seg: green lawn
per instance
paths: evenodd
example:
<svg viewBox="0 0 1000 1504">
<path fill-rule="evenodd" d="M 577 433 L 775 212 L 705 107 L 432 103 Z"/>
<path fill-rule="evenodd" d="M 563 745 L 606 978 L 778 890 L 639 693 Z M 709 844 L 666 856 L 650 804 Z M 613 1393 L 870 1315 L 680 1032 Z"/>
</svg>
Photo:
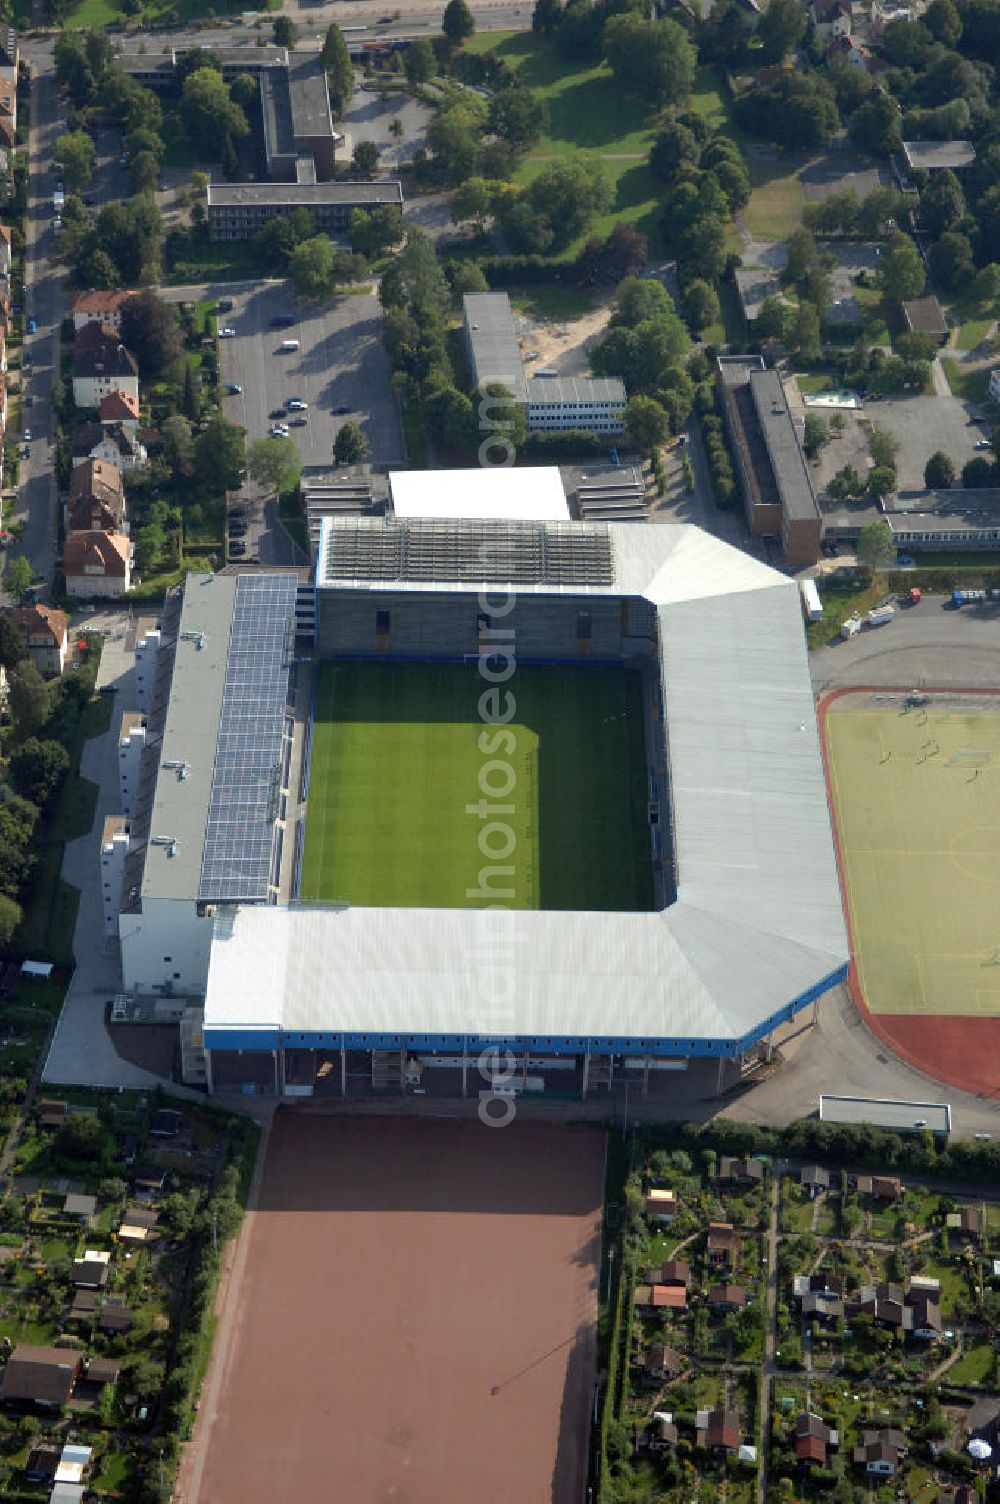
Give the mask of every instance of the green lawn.
<svg viewBox="0 0 1000 1504">
<path fill-rule="evenodd" d="M 172 284 L 197 283 L 205 281 L 245 280 L 259 278 L 264 272 L 257 248 L 253 242 L 213 242 L 199 236 L 174 235 L 168 239 L 168 258 L 169 272 L 164 280 Z"/>
<path fill-rule="evenodd" d="M 483 33 L 467 44 L 478 52 L 494 51 L 518 72 L 520 80 L 548 105 L 550 127 L 515 173 L 515 182 L 528 183 L 550 163 L 577 153 L 598 160 L 612 193 L 612 209 L 591 225 L 586 233 L 606 235 L 616 222 L 633 221 L 651 238 L 657 235 L 656 215 L 663 189 L 645 164 L 655 133 L 655 120 L 648 108 L 616 87 L 610 71 L 603 63 L 587 68 L 559 56 L 551 46 L 527 33 Z M 564 252 L 566 257 L 576 254 L 583 237 Z"/>
<path fill-rule="evenodd" d="M 966 1349 L 947 1374 L 947 1381 L 956 1384 L 984 1384 L 990 1381 L 993 1370 L 993 1350 L 990 1343 L 982 1343 Z"/>
<path fill-rule="evenodd" d="M 750 201 L 743 213 L 750 230 L 757 239 L 780 240 L 787 239 L 800 224 L 805 193 L 797 170 L 783 175 L 763 174 L 755 169 L 756 164 L 751 160 L 751 180 L 753 184 Z"/>
<path fill-rule="evenodd" d="M 143 8 L 140 20 L 143 25 L 183 25 L 198 18 L 243 12 L 243 0 L 149 0 Z M 82 0 L 61 23 L 69 29 L 105 28 L 111 24 L 120 24 L 124 18 L 124 13 L 118 0 Z M 259 10 L 278 9 L 279 0 L 263 0 Z"/>
<path fill-rule="evenodd" d="M 973 713 L 931 707 L 924 715 L 904 714 L 898 709 L 832 709 L 826 721 L 828 759 L 860 984 L 869 1008 L 875 1013 L 1000 1015 L 1000 973 L 993 962 L 996 951 L 996 887 L 1000 841 L 990 772 L 1000 764 L 1000 713 L 989 709 Z"/>
<path fill-rule="evenodd" d="M 855 287 L 855 297 L 861 310 L 863 332 L 868 343 L 874 345 L 888 345 L 890 341 L 890 333 L 885 319 L 882 296 L 878 289 Z"/>
<path fill-rule="evenodd" d="M 515 745 L 483 727 L 478 706 L 485 683 L 475 666 L 408 664 L 323 664 L 317 693 L 301 890 L 303 899 L 348 901 L 359 905 L 481 907 L 482 899 L 468 897 L 483 867 L 504 863 L 515 869 L 504 885 L 514 893 L 502 901 L 511 908 L 625 910 L 649 908 L 651 895 L 640 682 L 638 675 L 605 667 L 518 667 L 512 685 L 517 715 L 508 728 Z M 513 848 L 504 855 L 504 831 L 493 834 L 495 856 L 480 850 L 481 820 L 466 808 L 481 801 L 480 778 L 499 786 L 510 768 L 516 777 L 502 822 L 513 834 Z M 483 748 L 484 732 L 499 750 Z"/>
<path fill-rule="evenodd" d="M 971 318 L 962 322 L 959 329 L 956 341 L 957 349 L 964 351 L 969 351 L 977 347 L 985 338 L 993 320 L 989 318 Z"/>
<path fill-rule="evenodd" d="M 989 372 L 984 370 L 971 372 L 967 370 L 953 358 L 942 356 L 941 361 L 952 394 L 964 400 L 975 402 L 986 402 L 989 397 Z"/>
<path fill-rule="evenodd" d="M 540 285 L 536 287 L 521 287 L 514 285 L 507 288 L 511 303 L 517 309 L 536 319 L 544 319 L 556 321 L 571 321 L 582 317 L 593 311 L 596 305 L 593 295 L 585 290 L 570 286 L 554 285 Z"/>
</svg>

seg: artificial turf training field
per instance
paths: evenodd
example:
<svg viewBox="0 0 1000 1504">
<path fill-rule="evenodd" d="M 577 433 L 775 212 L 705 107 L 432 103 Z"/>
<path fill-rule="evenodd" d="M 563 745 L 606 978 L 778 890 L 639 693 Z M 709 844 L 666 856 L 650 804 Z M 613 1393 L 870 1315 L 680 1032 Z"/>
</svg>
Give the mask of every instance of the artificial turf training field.
<svg viewBox="0 0 1000 1504">
<path fill-rule="evenodd" d="M 896 708 L 848 709 L 832 706 L 826 717 L 826 748 L 859 982 L 864 999 L 873 1014 L 938 1014 L 1000 1017 L 1000 707 L 976 712 L 939 706 L 904 712 L 900 703 Z"/>
<path fill-rule="evenodd" d="M 494 899 L 511 908 L 618 910 L 648 909 L 652 901 L 641 685 L 638 674 L 612 667 L 519 667 L 504 688 L 514 695 L 517 711 L 507 727 L 483 725 L 477 705 L 487 685 L 475 666 L 415 663 L 322 664 L 317 687 L 300 895 L 305 900 L 343 900 L 359 906 L 482 907 L 491 900 L 467 897 L 485 866 L 513 865 L 513 878 L 493 882 L 514 889 L 514 897 Z M 491 762 L 485 785 L 498 791 L 489 802 L 513 808 L 491 817 L 511 829 L 514 849 L 504 856 L 504 833 L 493 834 L 495 856 L 484 856 L 478 843 L 485 822 L 466 808 L 483 800 L 479 773 Z M 508 774 L 497 763 L 509 766 L 517 781 L 509 794 L 502 796 Z"/>
</svg>

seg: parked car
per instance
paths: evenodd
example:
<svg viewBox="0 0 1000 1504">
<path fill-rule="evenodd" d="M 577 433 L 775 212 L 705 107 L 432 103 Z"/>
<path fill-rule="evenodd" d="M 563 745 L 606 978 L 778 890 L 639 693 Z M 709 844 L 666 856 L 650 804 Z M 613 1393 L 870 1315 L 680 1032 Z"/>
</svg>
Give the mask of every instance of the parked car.
<svg viewBox="0 0 1000 1504">
<path fill-rule="evenodd" d="M 243 388 L 240 384 L 233 382 L 226 382 L 224 385 L 224 391 L 228 394 L 233 395 L 242 394 Z"/>
<path fill-rule="evenodd" d="M 977 440 L 974 446 L 975 450 L 979 451 L 991 448 L 991 441 L 984 438 L 983 439 Z"/>
<path fill-rule="evenodd" d="M 289 327 L 296 322 L 296 315 L 291 312 L 279 312 L 272 316 L 270 322 L 272 327 Z"/>
<path fill-rule="evenodd" d="M 240 540 L 230 541 L 229 551 L 232 556 L 238 557 L 246 554 L 246 544 Z"/>
<path fill-rule="evenodd" d="M 217 313 L 227 313 L 233 310 L 234 304 L 232 299 L 225 298 L 217 300 L 216 309 Z"/>
<path fill-rule="evenodd" d="M 282 424 L 274 424 L 269 431 L 269 436 L 273 438 L 289 436 L 289 429 L 288 425 Z"/>
<path fill-rule="evenodd" d="M 37 330 L 37 321 L 34 316 L 30 316 L 27 320 L 27 330 L 28 334 L 35 334 Z"/>
<path fill-rule="evenodd" d="M 307 411 L 308 405 L 304 400 L 297 396 L 293 396 L 286 400 L 286 408 L 290 411 Z"/>
<path fill-rule="evenodd" d="M 219 329 L 219 338 L 236 338 L 236 333 L 235 329 L 228 327 L 223 327 Z"/>
<path fill-rule="evenodd" d="M 32 438 L 32 433 L 29 427 L 24 429 L 23 438 L 26 443 L 30 443 Z"/>
<path fill-rule="evenodd" d="M 298 428 L 303 427 L 308 425 L 308 419 L 304 416 L 300 415 L 290 419 L 289 426 Z"/>
<path fill-rule="evenodd" d="M 246 534 L 247 530 L 247 525 L 245 522 L 231 521 L 229 525 L 229 534 L 232 539 L 240 538 Z"/>
<path fill-rule="evenodd" d="M 353 411 L 349 405 L 341 405 L 334 410 L 336 415 L 346 415 Z"/>
<path fill-rule="evenodd" d="M 269 419 L 273 421 L 279 421 L 285 417 L 285 410 L 282 406 L 278 408 L 274 409 L 268 414 Z"/>
</svg>

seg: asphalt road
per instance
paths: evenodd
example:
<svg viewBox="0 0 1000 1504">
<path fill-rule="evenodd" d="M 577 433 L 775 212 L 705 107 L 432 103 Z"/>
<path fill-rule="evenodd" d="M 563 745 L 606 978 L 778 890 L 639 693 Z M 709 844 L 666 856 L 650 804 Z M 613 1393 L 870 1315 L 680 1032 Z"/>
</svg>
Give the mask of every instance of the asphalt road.
<svg viewBox="0 0 1000 1504">
<path fill-rule="evenodd" d="M 338 0 L 328 4 L 316 4 L 306 0 L 287 0 L 282 11 L 295 20 L 300 29 L 296 50 L 312 50 L 321 47 L 327 25 L 332 21 L 348 31 L 348 41 L 359 41 L 378 36 L 402 38 L 436 34 L 440 29 L 444 5 L 428 7 L 425 0 L 413 0 L 412 9 L 402 0 L 394 0 L 390 6 L 379 0 Z M 260 30 L 242 18 L 192 31 L 169 31 L 161 34 L 165 44 L 181 48 L 192 46 L 234 46 L 244 39 L 255 43 L 262 33 L 267 34 L 274 19 L 273 13 L 260 16 Z M 479 31 L 530 30 L 533 4 L 514 5 L 507 0 L 470 0 Z M 150 36 L 121 39 L 121 51 L 138 51 L 144 44 L 148 50 L 154 46 Z M 379 17 L 400 10 L 399 19 L 379 25 Z"/>
<path fill-rule="evenodd" d="M 892 622 L 880 628 L 863 630 L 850 640 L 840 641 L 809 655 L 814 686 L 818 692 L 853 685 L 934 688 L 995 688 L 1000 680 L 997 652 L 1000 605 L 987 603 L 952 609 L 944 596 L 925 596 L 919 606 L 898 611 Z"/>
<path fill-rule="evenodd" d="M 63 306 L 59 286 L 59 270 L 48 259 L 55 245 L 51 197 L 54 181 L 51 164 L 54 141 L 61 128 L 61 107 L 56 93 L 50 41 L 27 39 L 21 49 L 30 62 L 34 73 L 29 140 L 29 205 L 26 266 L 26 315 L 36 318 L 37 333 L 25 337 L 23 358 L 32 362 L 24 390 L 33 400 L 22 408 L 22 426 L 32 431 L 31 458 L 22 464 L 16 518 L 24 524 L 21 542 L 11 550 L 11 557 L 23 553 L 43 580 L 50 580 L 55 568 L 57 545 L 53 428 L 50 398 L 52 382 L 58 375 L 58 325 Z"/>
</svg>

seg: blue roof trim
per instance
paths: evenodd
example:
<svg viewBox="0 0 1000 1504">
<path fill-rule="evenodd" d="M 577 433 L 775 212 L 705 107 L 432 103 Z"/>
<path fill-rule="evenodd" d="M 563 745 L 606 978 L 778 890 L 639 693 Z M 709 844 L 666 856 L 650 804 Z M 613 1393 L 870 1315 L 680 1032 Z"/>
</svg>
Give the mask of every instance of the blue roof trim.
<svg viewBox="0 0 1000 1504">
<path fill-rule="evenodd" d="M 465 1036 L 457 1034 L 399 1033 L 346 1033 L 327 1031 L 284 1031 L 277 1029 L 253 1030 L 242 1027 L 205 1029 L 205 1044 L 208 1049 L 270 1051 L 282 1046 L 286 1049 L 353 1049 L 360 1050 L 404 1048 L 411 1050 L 467 1051 L 471 1063 L 485 1050 L 507 1047 L 557 1056 L 603 1053 L 641 1054 L 669 1058 L 713 1058 L 738 1056 L 846 978 L 848 969 L 846 962 L 756 1026 L 754 1030 L 739 1039 L 725 1039 L 606 1036 Z"/>
</svg>

